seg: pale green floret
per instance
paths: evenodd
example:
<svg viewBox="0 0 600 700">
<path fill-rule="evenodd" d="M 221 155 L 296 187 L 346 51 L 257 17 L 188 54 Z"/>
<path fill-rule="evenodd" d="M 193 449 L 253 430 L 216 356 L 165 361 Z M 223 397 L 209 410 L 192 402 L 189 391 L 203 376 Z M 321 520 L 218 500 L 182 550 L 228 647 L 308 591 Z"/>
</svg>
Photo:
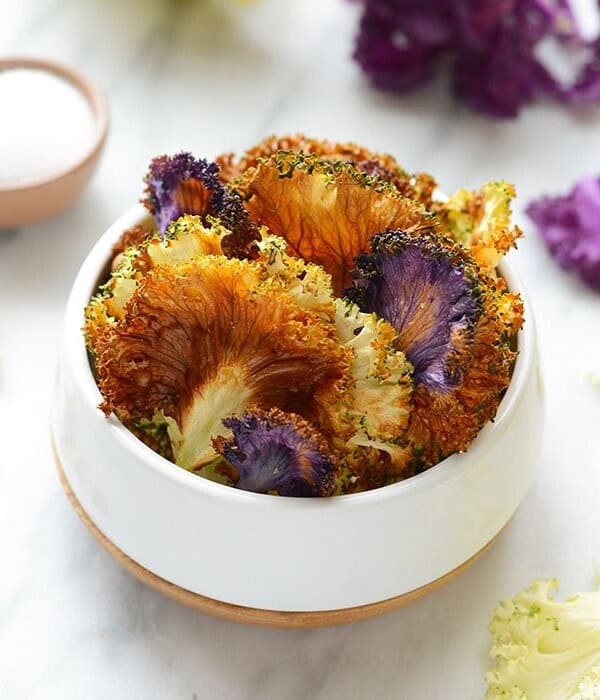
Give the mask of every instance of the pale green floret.
<svg viewBox="0 0 600 700">
<path fill-rule="evenodd" d="M 486 674 L 488 700 L 591 700 L 600 698 L 600 591 L 578 594 L 562 602 L 554 600 L 551 593 L 558 588 L 556 579 L 537 581 L 514 598 L 503 601 L 494 612 L 489 628 L 495 643 L 490 653 L 496 662 L 495 668 Z"/>
<path fill-rule="evenodd" d="M 354 357 L 351 367 L 354 383 L 350 401 L 346 408 L 348 418 L 352 423 L 355 432 L 349 441 L 350 445 L 371 447 L 388 452 L 395 458 L 398 451 L 398 442 L 406 430 L 410 409 L 413 368 L 402 351 L 395 349 L 393 343 L 396 333 L 391 325 L 374 314 L 362 313 L 357 306 L 341 299 L 335 299 L 336 316 L 335 323 L 339 341 L 354 351 Z"/>
<path fill-rule="evenodd" d="M 579 683 L 576 695 L 574 696 L 574 700 L 587 700 L 600 698 L 600 665 L 595 667 L 590 674 L 589 674 Z"/>
</svg>

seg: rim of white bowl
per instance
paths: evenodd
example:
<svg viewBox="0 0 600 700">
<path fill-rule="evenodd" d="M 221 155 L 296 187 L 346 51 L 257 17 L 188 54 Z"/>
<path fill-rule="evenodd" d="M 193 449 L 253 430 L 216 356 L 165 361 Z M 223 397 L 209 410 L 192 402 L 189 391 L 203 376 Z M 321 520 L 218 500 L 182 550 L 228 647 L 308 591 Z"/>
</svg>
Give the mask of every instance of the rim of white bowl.
<svg viewBox="0 0 600 700">
<path fill-rule="evenodd" d="M 66 360 L 71 366 L 76 384 L 83 393 L 86 401 L 96 412 L 96 419 L 108 424 L 115 437 L 133 456 L 166 477 L 194 490 L 204 492 L 206 496 L 228 500 L 236 500 L 262 507 L 268 502 L 274 507 L 317 508 L 373 505 L 385 500 L 394 499 L 418 490 L 433 488 L 449 480 L 459 477 L 471 464 L 475 464 L 479 453 L 491 448 L 493 443 L 503 434 L 506 425 L 522 397 L 524 388 L 534 367 L 535 353 L 535 327 L 528 296 L 517 274 L 506 260 L 501 261 L 499 268 L 510 289 L 520 293 L 524 304 L 525 323 L 517 336 L 518 354 L 510 383 L 500 403 L 494 420 L 483 427 L 466 452 L 453 454 L 422 473 L 392 484 L 358 493 L 322 498 L 285 497 L 254 493 L 214 482 L 186 470 L 156 453 L 136 437 L 113 415 L 108 418 L 97 408 L 102 398 L 92 373 L 81 328 L 84 322 L 84 309 L 97 287 L 100 276 L 108 264 L 113 246 L 123 231 L 149 219 L 148 213 L 140 204 L 126 212 L 114 222 L 95 244 L 79 270 L 68 300 L 65 321 Z"/>
</svg>

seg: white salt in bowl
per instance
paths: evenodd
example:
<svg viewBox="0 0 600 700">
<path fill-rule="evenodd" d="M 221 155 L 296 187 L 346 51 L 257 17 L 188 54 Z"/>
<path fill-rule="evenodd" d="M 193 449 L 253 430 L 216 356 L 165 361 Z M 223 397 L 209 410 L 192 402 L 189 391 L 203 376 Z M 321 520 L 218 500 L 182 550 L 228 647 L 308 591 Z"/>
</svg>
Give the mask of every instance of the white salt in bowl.
<svg viewBox="0 0 600 700">
<path fill-rule="evenodd" d="M 64 210 L 76 200 L 89 180 L 96 166 L 105 141 L 108 127 L 108 109 L 106 100 L 100 90 L 84 76 L 71 68 L 52 61 L 33 58 L 12 57 L 0 59 L 0 71 L 23 69 L 45 72 L 65 81 L 80 92 L 90 106 L 91 116 L 93 122 L 89 142 L 78 144 L 80 154 L 74 162 L 43 177 L 24 182 L 18 181 L 14 184 L 0 184 L 0 229 L 17 227 L 29 224 L 55 216 Z M 39 104 L 40 114 L 43 118 L 45 104 Z M 48 139 L 52 140 L 52 134 L 48 133 Z"/>
<path fill-rule="evenodd" d="M 84 307 L 109 268 L 112 247 L 124 230 L 143 222 L 147 215 L 137 206 L 119 219 L 97 243 L 82 266 L 73 287 L 68 304 L 52 420 L 56 455 L 64 486 L 78 512 L 97 537 L 120 562 L 147 584 L 191 607 L 242 622 L 295 627 L 339 624 L 388 611 L 436 588 L 465 568 L 491 543 L 513 515 L 529 487 L 540 446 L 543 416 L 536 364 L 536 343 L 533 314 L 525 291 L 508 261 L 499 267 L 511 290 L 520 292 L 524 300 L 526 322 L 517 339 L 519 353 L 512 379 L 493 422 L 485 426 L 466 453 L 453 455 L 427 471 L 402 482 L 363 493 L 338 497 L 305 499 L 254 494 L 214 483 L 181 469 L 147 448 L 114 417 L 107 419 L 97 407 L 102 399 L 93 377 L 81 331 Z"/>
</svg>

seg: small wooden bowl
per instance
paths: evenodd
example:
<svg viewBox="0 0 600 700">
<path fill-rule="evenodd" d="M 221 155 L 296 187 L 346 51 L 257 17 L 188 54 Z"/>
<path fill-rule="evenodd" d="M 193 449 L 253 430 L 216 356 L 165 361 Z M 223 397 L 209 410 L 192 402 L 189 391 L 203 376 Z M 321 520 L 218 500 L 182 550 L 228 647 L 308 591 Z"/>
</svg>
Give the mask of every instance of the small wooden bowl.
<svg viewBox="0 0 600 700">
<path fill-rule="evenodd" d="M 39 180 L 12 188 L 0 187 L 0 229 L 17 227 L 29 224 L 57 215 L 69 206 L 78 197 L 94 171 L 107 134 L 108 122 L 108 109 L 106 100 L 101 91 L 83 75 L 68 67 L 48 60 L 22 57 L 0 58 L 0 71 L 19 68 L 34 69 L 51 73 L 67 81 L 82 93 L 91 106 L 96 122 L 95 133 L 84 156 L 66 169 Z"/>
<path fill-rule="evenodd" d="M 327 498 L 287 498 L 246 492 L 203 479 L 172 464 L 145 446 L 113 416 L 107 419 L 97 407 L 102 400 L 91 370 L 81 330 L 86 304 L 109 267 L 113 246 L 124 230 L 145 222 L 147 214 L 140 205 L 123 215 L 96 244 L 81 268 L 68 301 L 63 347 L 53 405 L 52 431 L 63 486 L 84 522 L 117 560 L 148 585 L 193 608 L 241 622 L 276 626 L 303 627 L 344 623 L 389 611 L 437 588 L 465 568 L 492 542 L 517 509 L 531 482 L 542 438 L 543 407 L 538 386 L 535 331 L 532 312 L 520 281 L 507 260 L 499 268 L 510 289 L 523 294 L 526 322 L 517 339 L 519 354 L 510 384 L 501 402 L 494 422 L 486 425 L 465 453 L 452 455 L 425 472 L 401 482 L 363 493 Z"/>
</svg>

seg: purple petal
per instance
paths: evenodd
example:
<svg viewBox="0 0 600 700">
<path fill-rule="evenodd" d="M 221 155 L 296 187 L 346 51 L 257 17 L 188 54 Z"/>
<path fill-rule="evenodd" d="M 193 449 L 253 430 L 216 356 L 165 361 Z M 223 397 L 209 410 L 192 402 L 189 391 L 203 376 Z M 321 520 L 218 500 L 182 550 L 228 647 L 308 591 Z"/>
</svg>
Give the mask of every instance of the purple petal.
<svg viewBox="0 0 600 700">
<path fill-rule="evenodd" d="M 223 424 L 234 432 L 230 440 L 220 438 L 215 441 L 215 448 L 237 471 L 239 478 L 235 486 L 241 489 L 259 493 L 275 492 L 279 495 L 301 497 L 330 495 L 333 489 L 336 461 L 329 453 L 322 436 L 305 421 L 295 414 L 290 414 L 274 409 L 268 412 L 258 410 L 245 412 L 241 418 L 233 417 L 224 420 Z"/>
<path fill-rule="evenodd" d="M 576 272 L 583 281 L 594 289 L 600 290 L 600 177 L 590 176 L 583 178 L 566 196 L 544 197 L 531 203 L 527 209 L 528 215 L 536 225 L 550 252 L 564 269 Z"/>
</svg>

